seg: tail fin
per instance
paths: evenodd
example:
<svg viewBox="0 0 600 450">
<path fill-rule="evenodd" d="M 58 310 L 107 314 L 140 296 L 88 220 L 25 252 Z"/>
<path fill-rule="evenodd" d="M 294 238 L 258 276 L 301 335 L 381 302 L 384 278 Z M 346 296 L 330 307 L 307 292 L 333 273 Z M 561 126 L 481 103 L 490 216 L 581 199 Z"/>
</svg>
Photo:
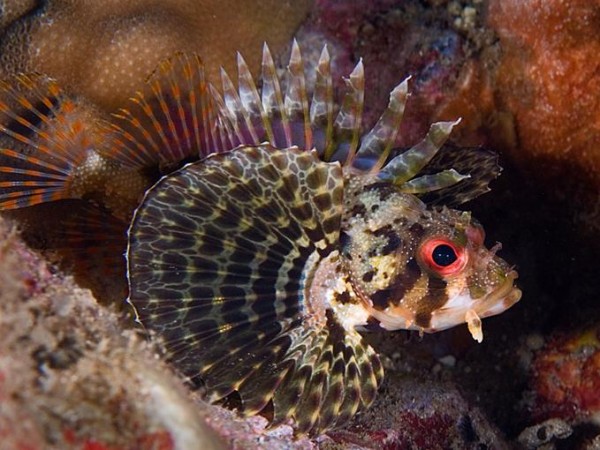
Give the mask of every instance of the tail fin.
<svg viewBox="0 0 600 450">
<path fill-rule="evenodd" d="M 84 158 L 87 150 L 92 144 L 91 132 L 84 127 L 87 112 L 73 100 L 67 97 L 53 80 L 39 75 L 20 75 L 11 83 L 0 83 L 0 210 L 16 209 L 56 200 L 70 198 L 69 185 L 75 168 Z"/>
</svg>

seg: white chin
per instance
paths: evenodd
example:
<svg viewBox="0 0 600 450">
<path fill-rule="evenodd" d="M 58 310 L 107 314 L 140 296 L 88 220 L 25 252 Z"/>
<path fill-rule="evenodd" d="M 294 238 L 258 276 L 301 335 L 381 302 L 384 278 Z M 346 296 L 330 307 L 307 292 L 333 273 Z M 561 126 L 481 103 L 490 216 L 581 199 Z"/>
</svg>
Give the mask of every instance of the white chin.
<svg viewBox="0 0 600 450">
<path fill-rule="evenodd" d="M 417 325 L 415 313 L 401 306 L 379 311 L 371 309 L 370 314 L 379 321 L 381 326 L 388 330 L 416 330 L 428 333 L 432 333 L 467 323 L 471 332 L 476 340 L 481 341 L 481 330 L 480 319 L 502 313 L 518 301 L 521 296 L 521 291 L 512 285 L 515 277 L 509 276 L 501 286 L 483 298 L 473 299 L 467 289 L 454 296 L 442 307 L 432 312 L 429 326 L 423 327 Z"/>
<path fill-rule="evenodd" d="M 483 318 L 497 315 L 505 311 L 517 302 L 521 297 L 521 291 L 513 285 L 514 278 L 508 277 L 506 281 L 494 291 L 483 298 L 474 299 L 467 293 L 462 293 L 452 298 L 441 308 L 433 312 L 429 328 L 422 330 L 426 332 L 433 332 L 449 328 L 466 322 L 471 324 L 472 317 Z"/>
</svg>

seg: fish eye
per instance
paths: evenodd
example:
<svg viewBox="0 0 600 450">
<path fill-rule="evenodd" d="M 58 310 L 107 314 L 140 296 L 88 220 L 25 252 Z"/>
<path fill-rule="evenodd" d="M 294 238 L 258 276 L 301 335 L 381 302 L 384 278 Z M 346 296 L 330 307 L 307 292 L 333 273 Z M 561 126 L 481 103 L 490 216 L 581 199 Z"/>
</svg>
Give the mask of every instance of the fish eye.
<svg viewBox="0 0 600 450">
<path fill-rule="evenodd" d="M 467 253 L 464 248 L 457 245 L 451 241 L 445 238 L 436 237 L 426 241 L 421 245 L 419 253 L 420 259 L 430 270 L 442 276 L 449 276 L 458 273 L 466 266 L 467 258 Z"/>
<path fill-rule="evenodd" d="M 457 260 L 458 258 L 454 249 L 454 248 L 446 244 L 440 244 L 435 247 L 432 252 L 432 258 L 433 262 L 440 266 L 445 267 L 449 266 Z"/>
</svg>

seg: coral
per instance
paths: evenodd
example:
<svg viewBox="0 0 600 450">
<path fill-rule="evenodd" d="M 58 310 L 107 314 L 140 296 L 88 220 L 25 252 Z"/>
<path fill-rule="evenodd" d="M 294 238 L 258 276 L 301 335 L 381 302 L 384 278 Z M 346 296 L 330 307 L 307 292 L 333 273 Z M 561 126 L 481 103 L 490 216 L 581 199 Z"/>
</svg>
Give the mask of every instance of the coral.
<svg viewBox="0 0 600 450">
<path fill-rule="evenodd" d="M 527 428 L 519 435 L 518 442 L 526 449 L 536 449 L 554 441 L 568 438 L 572 433 L 572 428 L 565 422 L 559 419 L 549 419 L 549 420 Z"/>
<path fill-rule="evenodd" d="M 219 441 L 203 422 L 206 413 L 185 398 L 184 390 L 168 371 L 154 360 L 151 350 L 131 332 L 121 332 L 117 315 L 100 308 L 88 292 L 75 287 L 70 280 L 55 276 L 2 222 L 0 226 L 2 245 L 0 259 L 2 292 L 0 302 L 0 333 L 3 337 L 0 347 L 0 397 L 4 406 L 0 411 L 0 433 L 5 436 L 2 448 L 45 448 L 49 445 L 59 448 L 80 447 L 95 442 L 99 448 L 134 448 L 151 441 L 153 448 L 167 449 L 187 443 L 189 448 L 201 445 L 221 447 Z"/>
<path fill-rule="evenodd" d="M 261 44 L 265 41 L 278 52 L 287 42 L 308 11 L 310 0 L 303 0 L 294 2 L 238 0 L 230 2 L 183 0 L 160 1 L 156 0 L 139 0 L 124 2 L 113 0 L 99 2 L 86 0 L 50 1 L 24 15 L 28 8 L 27 2 L 6 0 L 3 7 L 15 12 L 3 17 L 3 22 L 9 22 L 11 18 L 19 19 L 8 24 L 0 44 L 0 77 L 5 78 L 8 73 L 22 71 L 34 71 L 44 73 L 55 78 L 64 86 L 109 111 L 119 106 L 140 87 L 147 76 L 161 61 L 180 51 L 195 52 L 202 55 L 214 80 L 219 67 L 232 65 L 235 52 L 239 50 L 246 54 L 251 68 L 258 68 Z"/>
<path fill-rule="evenodd" d="M 36 7 L 36 0 L 2 0 L 0 3 L 0 30 L 19 18 L 26 14 Z"/>
<path fill-rule="evenodd" d="M 400 80 L 410 75 L 411 98 L 398 139 L 398 145 L 411 145 L 424 133 L 431 122 L 437 120 L 455 120 L 458 116 L 464 119 L 457 129 L 463 143 L 481 143 L 480 129 L 486 115 L 490 113 L 492 106 L 485 70 L 477 65 L 479 49 L 490 39 L 488 31 L 482 28 L 481 17 L 482 5 L 477 2 L 463 7 L 462 2 L 433 2 L 429 5 L 416 1 L 397 2 L 392 0 L 347 2 L 321 0 L 316 2 L 311 18 L 304 23 L 295 37 L 306 47 L 315 48 L 315 43 L 325 41 L 331 48 L 337 73 L 334 78 L 348 73 L 359 57 L 364 60 L 366 73 L 366 90 L 369 94 L 365 104 L 365 127 L 378 118 L 374 113 L 384 107 L 388 100 L 388 93 Z M 466 92 L 469 100 L 477 99 L 476 106 L 464 100 Z M 487 90 L 487 97 L 482 103 L 479 93 Z M 461 107 L 452 106 L 455 100 Z M 470 18 L 465 22 L 463 15 Z"/>
<path fill-rule="evenodd" d="M 0 355 L 0 436 L 2 449 L 91 449 L 122 450 L 144 448 L 167 450 L 178 448 L 200 448 L 221 449 L 228 448 L 224 442 L 247 449 L 312 448 L 306 439 L 294 442 L 290 427 L 283 426 L 278 429 L 265 430 L 266 420 L 236 418 L 235 413 L 208 405 L 190 395 L 182 384 L 179 376 L 169 371 L 149 345 L 139 339 L 133 331 L 124 331 L 120 317 L 97 303 L 87 290 L 76 287 L 70 279 L 54 274 L 51 268 L 29 249 L 4 222 L 0 221 Z"/>
<path fill-rule="evenodd" d="M 496 77 L 496 90 L 500 108 L 507 110 L 514 116 L 517 139 L 516 146 L 510 149 L 510 158 L 528 174 L 545 185 L 554 198 L 563 201 L 577 221 L 596 231 L 599 229 L 600 205 L 598 190 L 600 186 L 600 130 L 598 126 L 600 119 L 600 61 L 597 56 L 600 51 L 600 38 L 597 32 L 600 10 L 598 2 L 579 1 L 506 0 L 490 0 L 487 20 L 499 37 L 502 51 Z"/>
<path fill-rule="evenodd" d="M 600 326 L 584 331 L 552 339 L 539 353 L 533 362 L 532 387 L 535 394 L 535 400 L 532 412 L 534 419 L 557 417 L 576 422 L 589 421 L 600 423 Z"/>
<path fill-rule="evenodd" d="M 487 448 L 503 449 L 508 447 L 498 431 L 488 422 L 479 409 L 469 404 L 452 383 L 437 381 L 429 372 L 420 380 L 415 377 L 391 377 L 372 410 L 358 416 L 350 430 L 331 434 L 332 441 L 352 448 L 361 449 L 383 448 L 388 449 L 412 449 Z M 331 442 L 324 446 L 324 450 L 334 447 Z"/>
</svg>

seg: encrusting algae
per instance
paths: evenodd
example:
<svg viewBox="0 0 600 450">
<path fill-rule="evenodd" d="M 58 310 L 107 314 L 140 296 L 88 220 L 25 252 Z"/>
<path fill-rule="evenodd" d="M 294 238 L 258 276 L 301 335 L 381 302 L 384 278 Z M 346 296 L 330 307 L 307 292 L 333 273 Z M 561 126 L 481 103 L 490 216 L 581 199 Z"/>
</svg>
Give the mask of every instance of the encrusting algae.
<svg viewBox="0 0 600 450">
<path fill-rule="evenodd" d="M 12 84 L 3 84 L 0 123 L 5 148 L 1 149 L 0 207 L 6 210 L 74 198 L 89 201 L 89 216 L 80 220 L 80 234 L 102 230 L 103 217 L 115 217 L 115 223 L 129 224 L 127 253 L 128 301 L 144 328 L 161 336 L 168 360 L 216 403 L 237 392 L 245 415 L 268 411 L 275 424 L 292 419 L 298 431 L 316 434 L 344 425 L 359 409 L 370 406 L 384 375 L 378 356 L 358 331 L 411 329 L 431 333 L 466 322 L 475 340 L 482 341 L 481 318 L 501 313 L 520 299 L 520 291 L 513 284 L 517 272 L 495 254 L 499 247 L 485 248 L 483 228 L 466 212 L 450 209 L 488 191 L 488 183 L 499 174 L 495 154 L 479 149 L 459 148 L 444 144 L 457 122 L 436 122 L 422 141 L 404 152 L 393 147 L 408 95 L 407 79 L 391 92 L 388 107 L 370 132 L 360 133 L 365 82 L 361 61 L 350 75 L 339 109 L 335 106 L 328 51 L 322 50 L 310 101 L 300 51 L 294 42 L 283 89 L 267 46 L 263 52 L 261 90 L 257 87 L 243 58 L 238 55 L 238 90 L 223 70 L 220 91 L 206 81 L 201 61 L 195 56 L 179 55 L 161 65 L 150 78 L 146 91 L 137 95 L 107 123 L 87 123 L 76 105 L 50 78 L 21 76 Z M 79 235 L 69 243 L 82 248 L 89 240 Z"/>
</svg>

